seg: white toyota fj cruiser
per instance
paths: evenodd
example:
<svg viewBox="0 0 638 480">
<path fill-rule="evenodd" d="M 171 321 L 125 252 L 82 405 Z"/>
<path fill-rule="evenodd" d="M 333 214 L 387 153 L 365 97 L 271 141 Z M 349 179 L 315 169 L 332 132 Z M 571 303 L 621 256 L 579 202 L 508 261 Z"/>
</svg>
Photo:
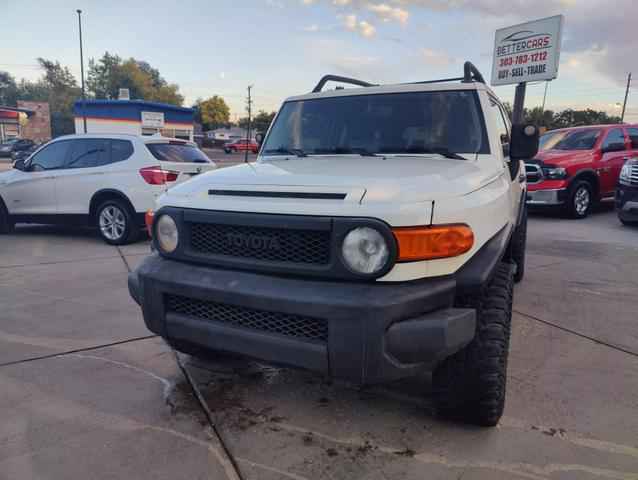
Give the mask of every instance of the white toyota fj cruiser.
<svg viewBox="0 0 638 480">
<path fill-rule="evenodd" d="M 538 147 L 538 134 L 534 126 L 510 126 L 505 111 L 476 68 L 467 61 L 463 77 L 436 81 L 380 86 L 336 76 L 324 76 L 312 93 L 286 99 L 263 142 L 257 162 L 209 172 L 170 190 L 160 198 L 151 221 L 155 251 L 129 276 L 129 292 L 141 307 L 147 327 L 184 352 L 221 351 L 237 353 L 270 362 L 306 368 L 362 384 L 384 382 L 431 371 L 438 408 L 444 414 L 482 425 L 495 425 L 503 412 L 510 330 L 513 283 L 523 277 L 526 239 L 525 173 L 520 160 L 533 157 Z M 362 87 L 321 91 L 327 81 L 337 81 Z"/>
</svg>

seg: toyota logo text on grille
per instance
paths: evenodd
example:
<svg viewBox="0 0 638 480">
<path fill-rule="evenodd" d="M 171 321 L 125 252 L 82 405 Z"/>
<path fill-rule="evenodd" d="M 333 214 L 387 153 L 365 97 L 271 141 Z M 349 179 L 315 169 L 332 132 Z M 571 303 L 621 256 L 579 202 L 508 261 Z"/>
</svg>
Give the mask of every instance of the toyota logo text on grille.
<svg viewBox="0 0 638 480">
<path fill-rule="evenodd" d="M 281 246 L 279 240 L 275 237 L 259 235 L 249 235 L 238 233 L 227 233 L 226 238 L 227 244 L 230 246 L 247 248 L 261 250 L 280 250 Z"/>
</svg>

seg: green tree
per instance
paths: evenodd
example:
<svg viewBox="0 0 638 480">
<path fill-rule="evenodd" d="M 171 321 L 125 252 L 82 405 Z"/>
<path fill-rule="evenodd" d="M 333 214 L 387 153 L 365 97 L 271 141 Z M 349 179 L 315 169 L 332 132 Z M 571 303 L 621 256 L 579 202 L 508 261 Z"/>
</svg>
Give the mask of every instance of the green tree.
<svg viewBox="0 0 638 480">
<path fill-rule="evenodd" d="M 196 116 L 206 130 L 217 128 L 221 126 L 229 124 L 230 116 L 230 110 L 224 99 L 217 95 L 215 95 L 205 100 L 198 99 L 194 107 L 196 111 Z"/>
<path fill-rule="evenodd" d="M 175 84 L 170 84 L 163 78 L 158 70 L 154 68 L 147 62 L 130 58 L 124 61 L 118 56 L 106 52 L 99 60 L 90 59 L 87 77 L 87 86 L 90 93 L 95 99 L 117 99 L 120 88 L 128 88 L 132 99 L 138 99 L 172 104 L 182 106 L 184 98 L 179 92 L 179 87 Z"/>
<path fill-rule="evenodd" d="M 270 126 L 276 114 L 274 111 L 269 113 L 261 109 L 253 119 L 252 124 L 252 128 L 255 133 L 261 133 L 265 134 Z"/>
<path fill-rule="evenodd" d="M 11 106 L 15 106 L 17 101 L 18 87 L 14 78 L 9 72 L 0 71 L 0 105 Z"/>
</svg>

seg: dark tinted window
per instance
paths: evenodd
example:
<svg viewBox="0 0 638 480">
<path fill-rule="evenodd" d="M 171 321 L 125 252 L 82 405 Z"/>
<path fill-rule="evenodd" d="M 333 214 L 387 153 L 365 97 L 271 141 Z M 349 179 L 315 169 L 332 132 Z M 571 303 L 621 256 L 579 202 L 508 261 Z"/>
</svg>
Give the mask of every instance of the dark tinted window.
<svg viewBox="0 0 638 480">
<path fill-rule="evenodd" d="M 82 139 L 80 140 L 74 140 L 69 159 L 65 168 L 87 168 L 103 166 L 109 163 L 109 139 Z"/>
<path fill-rule="evenodd" d="M 608 134 L 603 143 L 602 148 L 604 148 L 610 145 L 617 144 L 624 144 L 624 134 L 621 128 L 617 128 L 609 131 Z"/>
<path fill-rule="evenodd" d="M 638 149 L 638 128 L 628 128 L 627 131 L 629 137 L 631 141 L 631 148 L 634 149 Z"/>
<path fill-rule="evenodd" d="M 567 132 L 563 138 L 559 142 L 554 145 L 553 149 L 564 150 L 589 150 L 593 148 L 601 132 L 601 129 L 585 129 L 581 130 L 578 130 Z"/>
<path fill-rule="evenodd" d="M 556 132 L 549 132 L 542 135 L 539 140 L 539 149 L 540 151 L 552 149 L 560 140 L 566 136 L 567 132 L 561 131 Z"/>
<path fill-rule="evenodd" d="M 153 155 L 157 159 L 161 161 L 171 162 L 192 163 L 209 163 L 210 161 L 208 157 L 200 150 L 196 147 L 185 143 L 148 143 L 146 145 L 148 149 Z"/>
<path fill-rule="evenodd" d="M 123 161 L 129 158 L 133 153 L 133 147 L 131 142 L 126 140 L 122 140 L 112 139 L 111 142 L 111 163 Z"/>
<path fill-rule="evenodd" d="M 465 91 L 438 91 L 409 93 L 343 96 L 319 99 L 292 101 L 284 104 L 262 150 L 265 155 L 285 154 L 292 149 L 301 149 L 310 154 L 351 153 L 371 152 L 376 153 L 425 153 L 433 149 L 446 149 L 456 153 L 490 153 L 481 112 L 475 92 Z"/>
<path fill-rule="evenodd" d="M 59 141 L 46 146 L 33 156 L 29 164 L 31 169 L 34 171 L 48 170 L 61 168 L 64 164 L 72 141 Z"/>
</svg>

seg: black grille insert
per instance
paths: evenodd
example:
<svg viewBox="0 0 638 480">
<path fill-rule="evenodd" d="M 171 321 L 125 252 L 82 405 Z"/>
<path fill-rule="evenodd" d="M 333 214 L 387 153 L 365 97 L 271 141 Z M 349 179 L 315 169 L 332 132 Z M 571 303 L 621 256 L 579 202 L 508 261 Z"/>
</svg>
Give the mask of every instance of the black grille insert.
<svg viewBox="0 0 638 480">
<path fill-rule="evenodd" d="M 165 298 L 165 307 L 167 312 L 171 312 L 209 321 L 223 323 L 237 327 L 292 337 L 300 339 L 326 343 L 328 338 L 328 326 L 326 320 L 303 316 L 259 310 L 168 294 Z"/>
<path fill-rule="evenodd" d="M 241 226 L 221 224 L 199 223 L 191 223 L 191 247 L 193 251 L 206 254 L 245 258 L 275 262 L 327 265 L 330 260 L 330 231 L 323 231 Z"/>
</svg>

